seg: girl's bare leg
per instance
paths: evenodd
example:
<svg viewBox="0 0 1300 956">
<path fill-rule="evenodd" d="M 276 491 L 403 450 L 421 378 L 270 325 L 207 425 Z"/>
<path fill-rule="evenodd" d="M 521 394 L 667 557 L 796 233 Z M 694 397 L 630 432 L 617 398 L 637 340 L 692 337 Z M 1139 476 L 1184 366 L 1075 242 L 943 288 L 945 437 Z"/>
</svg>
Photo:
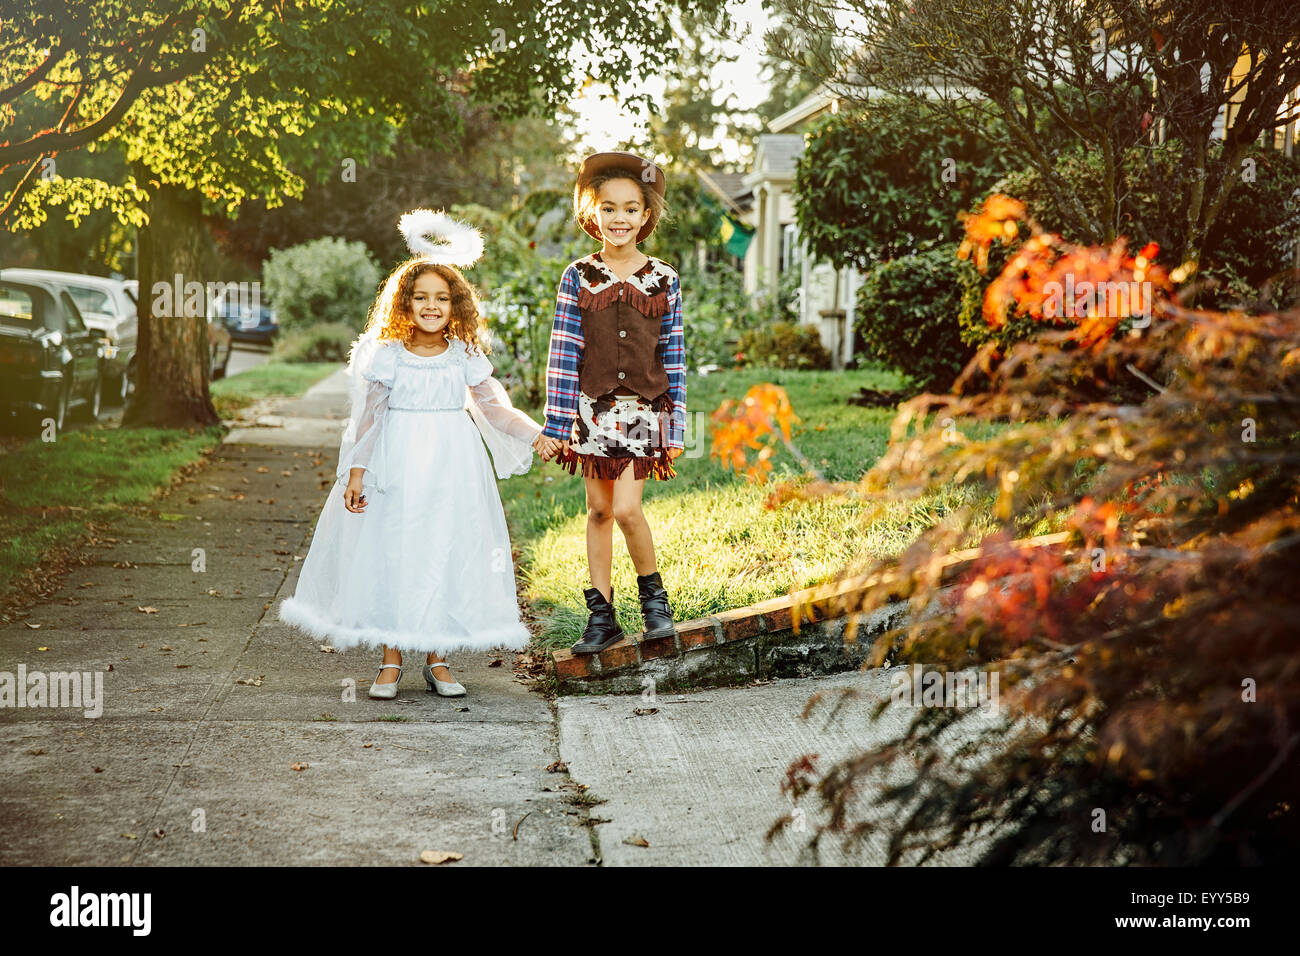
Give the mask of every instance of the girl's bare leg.
<svg viewBox="0 0 1300 956">
<path fill-rule="evenodd" d="M 587 515 L 586 542 L 591 586 L 597 589 L 608 601 L 611 596 L 612 551 L 612 534 L 614 518 L 613 488 L 615 484 L 613 480 L 586 477 Z"/>
<path fill-rule="evenodd" d="M 402 653 L 398 650 L 384 645 L 382 664 L 402 664 Z M 399 673 L 395 668 L 384 668 L 380 672 L 374 683 L 393 683 L 397 681 Z"/>
<path fill-rule="evenodd" d="M 633 470 L 630 465 L 612 484 L 613 514 L 625 539 L 628 551 L 638 575 L 651 574 L 657 569 L 651 529 L 642 511 L 642 495 L 646 479 L 633 479 Z"/>
</svg>

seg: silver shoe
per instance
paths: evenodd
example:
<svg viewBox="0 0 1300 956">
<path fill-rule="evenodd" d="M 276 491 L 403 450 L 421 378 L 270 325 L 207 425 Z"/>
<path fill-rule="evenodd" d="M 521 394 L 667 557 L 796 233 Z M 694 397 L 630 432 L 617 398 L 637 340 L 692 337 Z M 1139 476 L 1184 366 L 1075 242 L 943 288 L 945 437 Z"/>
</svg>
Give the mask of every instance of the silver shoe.
<svg viewBox="0 0 1300 956">
<path fill-rule="evenodd" d="M 397 690 L 401 677 L 402 665 L 392 664 L 381 664 L 377 677 L 382 674 L 382 670 L 386 668 L 396 668 L 399 672 L 396 682 L 380 684 L 372 682 L 368 692 L 369 697 L 375 699 L 394 699 L 397 695 Z"/>
<path fill-rule="evenodd" d="M 448 661 L 443 660 L 432 665 L 426 664 L 423 669 L 423 675 L 428 685 L 429 690 L 434 692 L 443 697 L 461 697 L 466 696 L 466 689 L 458 682 L 454 681 L 448 682 L 437 679 L 433 674 L 433 667 L 449 667 Z"/>
</svg>

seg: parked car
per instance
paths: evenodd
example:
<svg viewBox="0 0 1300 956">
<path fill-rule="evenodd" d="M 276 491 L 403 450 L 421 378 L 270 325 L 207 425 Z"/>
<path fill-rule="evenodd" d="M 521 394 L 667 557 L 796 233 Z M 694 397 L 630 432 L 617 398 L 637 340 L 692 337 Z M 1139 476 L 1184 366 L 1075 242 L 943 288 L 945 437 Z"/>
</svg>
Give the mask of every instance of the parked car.
<svg viewBox="0 0 1300 956">
<path fill-rule="evenodd" d="M 138 324 L 135 301 L 128 293 L 125 280 L 50 270 L 11 268 L 0 271 L 0 279 L 10 278 L 16 281 L 46 280 L 69 292 L 76 304 L 86 326 L 93 332 L 97 332 L 106 340 L 105 357 L 105 396 L 119 403 L 124 402 L 130 388 L 130 373 L 137 346 Z"/>
<path fill-rule="evenodd" d="M 256 304 L 244 301 L 235 293 L 216 297 L 212 310 L 235 340 L 271 344 L 278 334 L 279 326 L 277 314 L 270 302 L 260 301 Z"/>
<path fill-rule="evenodd" d="M 233 347 L 233 340 L 229 332 L 221 322 L 215 320 L 210 308 L 207 315 L 210 363 L 210 380 L 216 380 L 226 376 Z M 134 302 L 138 301 L 138 280 L 124 280 L 125 290 Z"/>
<path fill-rule="evenodd" d="M 87 328 L 71 295 L 61 286 L 45 280 L 16 281 L 0 275 L 0 411 L 23 427 L 47 417 L 54 419 L 60 433 L 72 408 L 92 422 L 99 415 L 104 383 L 104 343 L 98 333 Z"/>
</svg>

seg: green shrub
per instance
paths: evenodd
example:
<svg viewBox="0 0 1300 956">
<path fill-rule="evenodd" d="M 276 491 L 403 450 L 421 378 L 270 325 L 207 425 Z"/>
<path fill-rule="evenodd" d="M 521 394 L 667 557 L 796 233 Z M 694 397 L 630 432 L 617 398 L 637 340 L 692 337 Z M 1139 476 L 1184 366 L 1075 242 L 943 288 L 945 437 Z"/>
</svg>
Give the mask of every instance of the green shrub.
<svg viewBox="0 0 1300 956">
<path fill-rule="evenodd" d="M 959 315 L 963 305 L 962 269 L 970 265 L 956 258 L 957 243 L 948 243 L 875 265 L 867 273 L 857 296 L 855 325 L 873 358 L 908 375 L 918 388 L 929 391 L 946 390 L 974 352 L 962 339 Z"/>
<path fill-rule="evenodd" d="M 959 240 L 961 231 L 956 214 L 974 206 L 999 177 L 1018 166 L 1017 156 L 990 145 L 991 136 L 980 137 L 950 115 L 948 109 L 920 99 L 885 96 L 858 110 L 826 115 L 811 128 L 797 166 L 794 199 L 799 231 L 814 256 L 834 264 L 865 269 L 876 262 L 911 253 L 932 242 Z M 999 123 L 989 118 L 986 135 Z"/>
<path fill-rule="evenodd" d="M 272 249 L 263 271 L 263 285 L 276 310 L 282 332 L 322 323 L 344 323 L 359 334 L 376 295 L 381 278 L 380 271 L 363 242 L 347 242 L 341 238 L 325 237 L 283 250 Z"/>
<path fill-rule="evenodd" d="M 314 362 L 344 362 L 348 360 L 350 347 L 358 332 L 346 323 L 332 322 L 295 328 L 281 333 L 272 350 L 271 359 L 275 361 L 309 363 Z"/>
<path fill-rule="evenodd" d="M 720 265 L 702 271 L 692 266 L 683 268 L 681 275 L 685 334 L 688 365 L 694 369 L 702 365 L 734 366 L 741 336 L 759 326 L 760 322 L 744 290 L 743 272 L 728 265 Z"/>
<path fill-rule="evenodd" d="M 745 331 L 740 337 L 737 354 L 738 364 L 767 366 L 786 369 L 830 369 L 832 357 L 822 344 L 819 332 L 815 325 L 780 322 L 775 324 Z"/>
</svg>

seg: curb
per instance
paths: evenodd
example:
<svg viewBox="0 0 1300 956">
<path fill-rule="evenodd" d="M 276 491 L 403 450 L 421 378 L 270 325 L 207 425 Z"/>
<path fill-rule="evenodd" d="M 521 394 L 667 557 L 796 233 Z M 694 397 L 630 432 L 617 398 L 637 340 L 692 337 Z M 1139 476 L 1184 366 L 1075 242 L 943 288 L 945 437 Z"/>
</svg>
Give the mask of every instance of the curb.
<svg viewBox="0 0 1300 956">
<path fill-rule="evenodd" d="M 909 602 L 905 599 L 895 600 L 869 613 L 845 610 L 859 605 L 866 591 L 898 577 L 897 571 L 887 571 L 848 578 L 712 615 L 676 623 L 677 635 L 645 641 L 642 634 L 629 635 L 597 654 L 575 655 L 566 648 L 550 651 L 548 663 L 560 693 L 634 693 L 649 687 L 664 690 L 741 684 L 778 677 L 799 677 L 838 672 L 861 666 L 877 637 L 902 625 L 908 616 Z M 938 562 L 938 583 L 950 584 L 982 554 L 979 548 L 954 552 Z M 1018 540 L 1013 544 L 1024 549 L 1062 546 L 1068 538 L 1068 532 Z"/>
</svg>

